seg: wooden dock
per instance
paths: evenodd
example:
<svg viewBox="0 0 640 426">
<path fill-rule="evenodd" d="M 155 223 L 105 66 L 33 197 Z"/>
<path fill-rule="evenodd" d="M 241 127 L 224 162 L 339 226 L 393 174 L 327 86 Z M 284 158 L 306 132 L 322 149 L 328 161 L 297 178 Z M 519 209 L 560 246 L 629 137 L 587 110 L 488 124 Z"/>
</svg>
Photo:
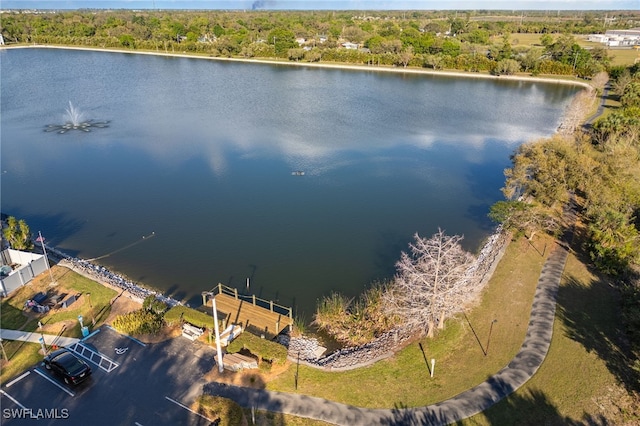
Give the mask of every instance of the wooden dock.
<svg viewBox="0 0 640 426">
<path fill-rule="evenodd" d="M 213 293 L 215 298 L 218 316 L 224 330 L 228 324 L 240 324 L 244 330 L 251 332 L 259 336 L 263 334 L 265 338 L 271 339 L 287 328 L 293 326 L 292 309 L 268 300 L 262 299 L 253 295 L 239 294 L 236 289 L 220 284 L 210 292 L 203 293 L 203 304 L 211 308 L 211 300 L 206 297 Z"/>
</svg>

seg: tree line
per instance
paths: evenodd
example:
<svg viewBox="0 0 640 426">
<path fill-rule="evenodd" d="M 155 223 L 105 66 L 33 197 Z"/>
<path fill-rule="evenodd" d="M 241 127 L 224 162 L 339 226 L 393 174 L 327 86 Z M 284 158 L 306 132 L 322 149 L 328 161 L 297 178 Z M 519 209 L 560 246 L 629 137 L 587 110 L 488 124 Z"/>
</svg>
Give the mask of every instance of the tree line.
<svg viewBox="0 0 640 426">
<path fill-rule="evenodd" d="M 504 74 L 521 72 L 589 77 L 609 68 L 609 59 L 604 48 L 585 49 L 577 45 L 574 34 L 600 33 L 610 28 L 626 28 L 637 24 L 640 14 L 633 11 L 619 12 L 608 18 L 601 13 L 567 12 L 555 16 L 542 12 L 532 12 L 492 16 L 486 11 L 460 13 L 448 11 L 378 12 L 315 11 L 301 12 L 244 11 L 142 11 L 115 10 L 109 11 L 38 12 L 4 13 L 0 29 L 6 42 L 75 45 L 148 50 L 163 52 L 185 52 L 224 57 L 259 58 L 281 58 L 293 61 L 324 62 L 447 69 Z M 519 46 L 514 33 L 540 34 L 540 44 L 527 47 Z M 345 41 L 359 48 L 343 48 Z"/>
</svg>

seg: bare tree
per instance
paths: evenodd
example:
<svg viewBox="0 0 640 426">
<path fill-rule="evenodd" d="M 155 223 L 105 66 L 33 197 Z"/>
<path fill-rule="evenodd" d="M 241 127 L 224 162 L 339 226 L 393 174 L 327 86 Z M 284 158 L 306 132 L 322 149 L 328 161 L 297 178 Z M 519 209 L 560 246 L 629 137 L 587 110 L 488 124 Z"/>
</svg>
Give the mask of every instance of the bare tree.
<svg viewBox="0 0 640 426">
<path fill-rule="evenodd" d="M 401 53 L 398 54 L 398 60 L 403 67 L 406 68 L 412 59 L 413 59 L 414 55 L 413 47 L 411 46 L 406 47 Z"/>
<path fill-rule="evenodd" d="M 591 110 L 596 99 L 596 89 L 590 88 L 581 91 L 575 96 L 565 111 L 563 119 L 558 129 L 558 133 L 566 137 L 572 136 L 580 127 Z"/>
<path fill-rule="evenodd" d="M 475 298 L 475 289 L 478 285 L 473 266 L 475 259 L 473 255 L 463 250 L 459 243 L 463 237 L 459 236 L 448 236 L 441 229 L 429 239 L 423 238 L 416 233 L 414 237 L 416 242 L 409 244 L 410 253 L 402 252 L 401 259 L 396 263 L 397 273 L 388 293 L 388 310 L 402 318 L 406 326 L 415 329 L 427 325 L 427 336 L 434 337 L 436 323 L 439 329 L 444 328 L 444 320 L 463 309 L 466 304 Z"/>
</svg>

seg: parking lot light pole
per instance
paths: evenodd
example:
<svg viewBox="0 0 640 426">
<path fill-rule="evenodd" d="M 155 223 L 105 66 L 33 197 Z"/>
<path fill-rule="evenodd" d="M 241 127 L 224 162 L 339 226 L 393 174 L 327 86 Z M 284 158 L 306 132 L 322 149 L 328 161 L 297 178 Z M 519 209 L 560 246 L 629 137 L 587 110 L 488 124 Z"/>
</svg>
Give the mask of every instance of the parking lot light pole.
<svg viewBox="0 0 640 426">
<path fill-rule="evenodd" d="M 217 354 L 218 362 L 217 361 L 219 373 L 223 373 L 224 368 L 223 359 L 221 348 L 219 328 L 218 322 L 216 305 L 215 296 L 211 291 L 210 293 L 206 293 L 211 297 L 212 303 L 212 310 L 214 322 L 215 337 L 216 343 L 216 350 Z"/>
</svg>

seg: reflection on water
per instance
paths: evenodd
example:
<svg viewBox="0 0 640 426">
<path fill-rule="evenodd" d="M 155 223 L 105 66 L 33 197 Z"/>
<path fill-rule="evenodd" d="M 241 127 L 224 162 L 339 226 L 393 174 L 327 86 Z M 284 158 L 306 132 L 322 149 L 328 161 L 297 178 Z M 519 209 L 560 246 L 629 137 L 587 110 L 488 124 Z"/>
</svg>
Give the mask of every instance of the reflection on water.
<svg viewBox="0 0 640 426">
<path fill-rule="evenodd" d="M 2 64 L 2 170 L 3 212 L 25 217 L 33 230 L 41 230 L 60 248 L 89 259 L 104 256 L 103 264 L 141 283 L 160 288 L 175 297 L 199 302 L 199 293 L 220 282 L 242 288 L 250 276 L 254 292 L 311 313 L 318 298 L 334 289 L 354 296 L 373 280 L 393 275 L 393 265 L 415 231 L 429 236 L 441 226 L 449 233 L 464 234 L 467 248 L 474 250 L 492 228 L 486 217 L 489 205 L 501 198 L 502 170 L 509 165 L 509 156 L 519 143 L 553 133 L 574 88 L 536 83 L 484 81 L 320 69 L 308 69 L 105 53 L 27 49 L 5 52 Z M 115 123 L 96 132 L 70 132 L 64 135 L 42 132 L 42 124 L 55 122 L 66 99 L 82 99 L 82 113 Z M 121 251 L 116 250 L 154 231 L 154 238 Z"/>
</svg>

